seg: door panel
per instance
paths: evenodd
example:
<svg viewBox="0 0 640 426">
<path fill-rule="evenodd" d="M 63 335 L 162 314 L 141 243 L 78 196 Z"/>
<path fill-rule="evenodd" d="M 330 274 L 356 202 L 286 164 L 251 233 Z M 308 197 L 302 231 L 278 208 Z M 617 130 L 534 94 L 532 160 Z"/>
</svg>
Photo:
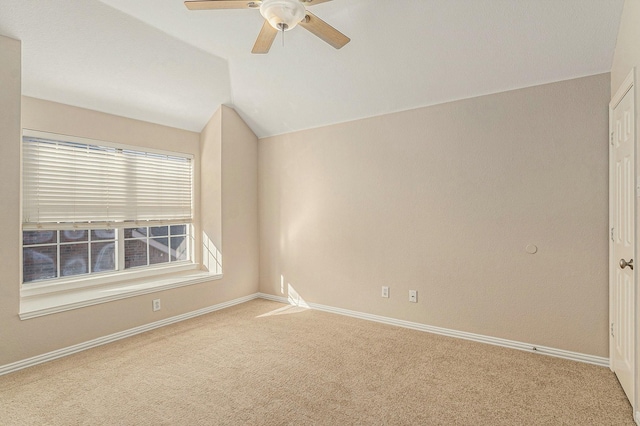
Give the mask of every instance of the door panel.
<svg viewBox="0 0 640 426">
<path fill-rule="evenodd" d="M 612 200 L 613 204 L 612 221 L 612 257 L 610 266 L 613 272 L 612 311 L 612 367 L 630 401 L 634 404 L 635 344 L 635 273 L 629 266 L 622 268 L 621 260 L 628 262 L 635 257 L 635 151 L 634 92 L 632 87 L 612 110 L 612 150 L 611 155 L 613 162 L 612 169 L 613 189 Z"/>
</svg>

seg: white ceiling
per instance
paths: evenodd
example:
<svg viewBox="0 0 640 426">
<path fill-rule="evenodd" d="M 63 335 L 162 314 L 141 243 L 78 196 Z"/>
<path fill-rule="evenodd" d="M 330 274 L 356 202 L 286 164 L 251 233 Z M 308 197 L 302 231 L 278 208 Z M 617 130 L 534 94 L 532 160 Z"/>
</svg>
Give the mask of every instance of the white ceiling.
<svg viewBox="0 0 640 426">
<path fill-rule="evenodd" d="M 263 22 L 258 10 L 188 11 L 180 0 L 0 0 L 0 33 L 23 41 L 23 94 L 199 132 L 220 104 L 233 105 L 260 138 L 267 136 L 497 92 L 610 71 L 617 32 L 624 0 L 336 0 L 311 7 L 311 11 L 353 39 L 342 49 L 337 51 L 300 27 L 286 33 L 284 48 L 279 37 L 268 55 L 253 55 L 249 53 Z"/>
</svg>

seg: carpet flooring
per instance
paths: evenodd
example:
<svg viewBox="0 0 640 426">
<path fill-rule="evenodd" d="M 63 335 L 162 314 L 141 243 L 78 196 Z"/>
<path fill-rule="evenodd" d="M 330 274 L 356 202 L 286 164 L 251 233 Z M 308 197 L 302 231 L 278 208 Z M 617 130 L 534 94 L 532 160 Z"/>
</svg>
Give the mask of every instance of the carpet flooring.
<svg viewBox="0 0 640 426">
<path fill-rule="evenodd" d="M 0 425 L 470 425 L 634 425 L 631 408 L 613 373 L 606 368 L 375 323 L 328 313 L 292 307 L 265 300 L 256 300 L 149 332 L 0 377 Z"/>
</svg>

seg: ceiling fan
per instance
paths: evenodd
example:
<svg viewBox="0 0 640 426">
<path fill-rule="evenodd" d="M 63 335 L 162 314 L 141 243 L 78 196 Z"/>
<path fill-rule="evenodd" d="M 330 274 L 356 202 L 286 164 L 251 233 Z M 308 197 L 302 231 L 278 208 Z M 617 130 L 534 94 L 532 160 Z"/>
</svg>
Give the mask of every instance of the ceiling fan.
<svg viewBox="0 0 640 426">
<path fill-rule="evenodd" d="M 306 29 L 338 50 L 351 40 L 346 36 L 307 10 L 305 6 L 311 6 L 333 0 L 189 0 L 184 2 L 186 7 L 191 10 L 232 9 L 259 9 L 265 21 L 252 50 L 254 54 L 267 54 L 278 32 L 288 31 L 299 25 Z"/>
</svg>

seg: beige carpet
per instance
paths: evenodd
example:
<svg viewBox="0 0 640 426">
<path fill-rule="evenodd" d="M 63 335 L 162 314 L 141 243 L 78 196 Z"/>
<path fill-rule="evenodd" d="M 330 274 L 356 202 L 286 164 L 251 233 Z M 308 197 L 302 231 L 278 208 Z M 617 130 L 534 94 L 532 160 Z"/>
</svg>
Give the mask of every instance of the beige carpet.
<svg viewBox="0 0 640 426">
<path fill-rule="evenodd" d="M 290 307 L 264 300 L 258 300 L 157 330 L 5 376 L 0 377 L 0 425 L 355 425 L 633 425 L 631 408 L 613 374 L 605 368 L 414 331 L 321 312 Z"/>
</svg>

